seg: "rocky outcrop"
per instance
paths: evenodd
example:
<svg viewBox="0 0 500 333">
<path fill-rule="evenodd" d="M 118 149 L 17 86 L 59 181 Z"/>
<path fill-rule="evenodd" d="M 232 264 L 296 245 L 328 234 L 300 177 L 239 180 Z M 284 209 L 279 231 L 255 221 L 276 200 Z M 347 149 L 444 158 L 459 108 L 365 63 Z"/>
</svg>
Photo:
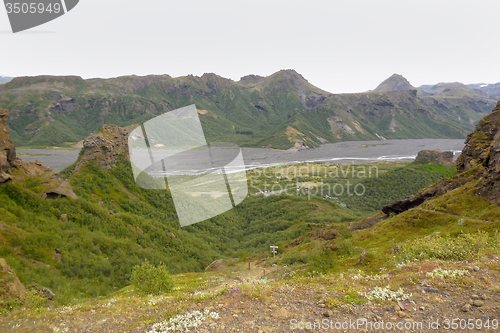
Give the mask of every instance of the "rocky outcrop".
<svg viewBox="0 0 500 333">
<path fill-rule="evenodd" d="M 475 194 L 482 197 L 491 203 L 500 204 L 500 101 L 494 110 L 487 116 L 482 119 L 476 127 L 475 131 L 469 134 L 466 140 L 464 149 L 456 162 L 457 169 L 459 174 L 449 179 L 442 180 L 432 186 L 409 198 L 399 201 L 394 202 L 386 206 L 381 210 L 388 215 L 392 213 L 398 214 L 415 207 L 427 200 L 433 197 L 441 195 L 459 187 L 473 180 L 480 179 L 475 188 Z M 428 156 L 428 153 L 422 153 L 422 156 Z"/>
<path fill-rule="evenodd" d="M 422 162 L 443 164 L 447 166 L 450 166 L 454 164 L 454 158 L 453 160 L 454 155 L 452 151 L 430 150 L 422 150 L 417 153 L 416 161 L 422 161 Z"/>
<path fill-rule="evenodd" d="M 491 114 L 482 119 L 475 129 L 477 130 L 467 137 L 466 145 L 457 165 L 458 169 L 464 171 L 476 165 L 481 165 L 481 169 L 479 173 L 480 180 L 475 193 L 490 202 L 500 205 L 500 101 Z"/>
<path fill-rule="evenodd" d="M 311 235 L 312 238 L 315 239 L 333 240 L 334 239 L 338 236 L 338 231 L 335 229 L 331 229 L 327 230 L 323 229 L 318 229 L 314 231 L 313 231 Z"/>
<path fill-rule="evenodd" d="M 113 125 L 104 125 L 102 129 L 97 133 L 89 135 L 83 142 L 83 150 L 75 168 L 75 170 L 79 170 L 82 166 L 91 161 L 94 161 L 96 165 L 100 166 L 107 170 L 111 170 L 118 161 L 120 154 L 127 159 L 129 159 L 128 148 L 128 140 L 129 130 Z"/>
<path fill-rule="evenodd" d="M 406 199 L 394 202 L 382 208 L 382 211 L 387 215 L 393 213 L 397 215 L 405 211 L 418 206 L 428 199 L 444 194 L 465 184 L 473 179 L 473 175 L 468 177 L 454 177 L 451 181 L 447 179 L 441 181 L 432 186 L 425 189 L 417 194 Z"/>
<path fill-rule="evenodd" d="M 17 158 L 14 145 L 8 132 L 8 128 L 4 120 L 9 114 L 8 110 L 0 108 L 0 184 L 10 180 L 14 182 L 21 181 L 27 177 L 40 178 L 43 189 L 41 194 L 44 198 L 53 199 L 63 197 L 70 197 L 76 199 L 77 197 L 73 191 L 70 183 L 63 178 L 59 173 L 53 171 L 48 167 L 43 166 L 39 160 L 34 163 L 27 163 Z"/>
<path fill-rule="evenodd" d="M 10 137 L 7 126 L 5 122 L 5 119 L 9 114 L 8 110 L 0 108 L 0 184 L 11 179 L 10 170 L 13 164 L 16 159 L 16 153 L 14 145 Z"/>
<path fill-rule="evenodd" d="M 8 299 L 14 297 L 21 297 L 26 295 L 26 291 L 25 287 L 21 282 L 17 276 L 14 270 L 9 266 L 4 258 L 0 258 L 0 297 Z"/>
</svg>

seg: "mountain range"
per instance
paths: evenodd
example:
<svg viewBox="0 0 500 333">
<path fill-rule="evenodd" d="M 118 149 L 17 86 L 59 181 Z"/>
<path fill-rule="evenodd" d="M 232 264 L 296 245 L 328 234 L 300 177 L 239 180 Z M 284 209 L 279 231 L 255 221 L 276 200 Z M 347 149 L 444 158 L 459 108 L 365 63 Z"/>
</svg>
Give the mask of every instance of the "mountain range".
<svg viewBox="0 0 500 333">
<path fill-rule="evenodd" d="M 191 75 L 174 78 L 167 75 L 127 76 L 110 79 L 85 79 L 75 76 L 52 76 L 18 77 L 0 87 L 0 106 L 11 111 L 7 121 L 14 144 L 19 147 L 38 147 L 70 145 L 80 141 L 106 124 L 125 126 L 137 125 L 158 115 L 191 104 L 196 104 L 205 134 L 209 142 L 232 142 L 242 146 L 282 149 L 316 147 L 323 143 L 350 140 L 365 140 L 423 138 L 463 138 L 472 131 L 476 123 L 493 109 L 497 101 L 497 96 L 460 84 L 439 84 L 431 87 L 415 88 L 402 76 L 394 74 L 373 91 L 353 94 L 332 94 L 313 85 L 295 70 L 281 70 L 267 77 L 249 75 L 235 81 L 210 73 L 199 77 Z"/>
</svg>

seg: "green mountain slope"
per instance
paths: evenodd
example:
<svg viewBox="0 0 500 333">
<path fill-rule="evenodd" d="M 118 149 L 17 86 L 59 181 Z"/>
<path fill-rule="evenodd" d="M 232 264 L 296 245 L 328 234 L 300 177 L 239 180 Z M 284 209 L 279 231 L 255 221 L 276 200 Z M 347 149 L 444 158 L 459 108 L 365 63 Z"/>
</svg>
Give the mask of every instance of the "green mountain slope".
<svg viewBox="0 0 500 333">
<path fill-rule="evenodd" d="M 198 109 L 205 133 L 209 141 L 233 142 L 243 146 L 289 149 L 299 142 L 314 148 L 322 143 L 343 140 L 366 140 L 410 138 L 462 138 L 473 129 L 473 125 L 493 108 L 496 103 L 486 94 L 463 93 L 451 94 L 447 91 L 434 94 L 417 94 L 417 90 L 399 90 L 353 94 L 331 94 L 314 86 L 293 70 L 282 70 L 268 77 L 246 76 L 237 82 L 212 74 L 205 74 L 201 77 L 189 76 L 174 78 L 167 75 L 142 77 L 130 76 L 111 79 L 96 79 L 84 80 L 78 77 L 57 77 L 45 76 L 16 78 L 0 87 L 0 106 L 10 110 L 8 121 L 12 137 L 17 146 L 59 146 L 80 141 L 106 124 L 125 126 L 141 123 L 164 112 L 195 103 Z"/>
<path fill-rule="evenodd" d="M 235 208 L 221 215 L 188 227 L 180 228 L 169 191 L 146 190 L 139 188 L 134 181 L 130 165 L 126 158 L 126 150 L 115 151 L 93 147 L 82 153 L 79 162 L 62 173 L 67 176 L 77 198 L 62 197 L 51 200 L 46 194 L 54 191 L 42 167 L 15 162 L 8 172 L 12 179 L 0 185 L 0 254 L 16 272 L 26 287 L 41 286 L 56 291 L 56 301 L 67 302 L 76 297 L 103 295 L 129 284 L 132 267 L 147 259 L 154 264 L 165 263 L 171 273 L 201 271 L 215 259 L 259 253 L 268 250 L 270 245 L 278 245 L 282 249 L 294 240 L 318 228 L 337 223 L 347 232 L 346 222 L 358 220 L 374 207 L 362 197 L 354 209 L 346 209 L 331 200 L 315 196 L 250 196 Z M 393 198 L 402 199 L 405 195 L 416 193 L 398 187 L 399 179 L 390 176 L 400 174 L 397 168 L 394 173 L 386 165 L 388 186 L 395 192 L 386 198 L 386 204 Z M 435 177 L 436 173 L 412 173 L 413 182 L 424 184 L 429 176 Z M 108 125 L 93 136 L 112 137 L 116 127 Z M 100 143 L 106 140 L 93 140 Z"/>
</svg>

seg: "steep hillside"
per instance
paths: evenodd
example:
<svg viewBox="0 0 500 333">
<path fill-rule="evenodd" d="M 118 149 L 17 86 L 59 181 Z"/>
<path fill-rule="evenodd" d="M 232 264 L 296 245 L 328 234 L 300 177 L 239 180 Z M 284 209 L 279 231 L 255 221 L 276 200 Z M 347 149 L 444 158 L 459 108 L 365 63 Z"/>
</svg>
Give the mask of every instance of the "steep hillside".
<svg viewBox="0 0 500 333">
<path fill-rule="evenodd" d="M 84 160 L 70 177 L 79 199 L 39 200 L 35 194 L 37 185 L 34 178 L 21 187 L 9 182 L 0 187 L 0 212 L 3 239 L 0 253 L 7 258 L 8 266 L 0 259 L 1 270 L 13 269 L 31 291 L 35 286 L 46 293 L 43 299 L 38 293 L 1 303 L 4 307 L 0 327 L 6 331 L 26 332 L 94 331 L 125 332 L 153 332 L 186 331 L 179 324 L 201 332 L 287 332 L 295 326 L 314 329 L 317 322 L 333 330 L 336 323 L 358 322 L 362 331 L 389 331 L 400 325 L 410 332 L 443 331 L 466 322 L 479 331 L 497 327 L 500 289 L 499 259 L 500 247 L 500 207 L 497 202 L 500 102 L 492 113 L 479 123 L 475 132 L 468 135 L 467 144 L 458 163 L 459 174 L 438 182 L 411 199 L 415 205 L 402 210 L 378 214 L 345 224 L 354 217 L 345 208 L 339 209 L 328 200 L 311 200 L 282 196 L 249 198 L 233 212 L 183 230 L 175 230 L 168 195 L 137 189 L 130 178 L 126 161 L 107 150 L 99 150 L 93 143 L 109 146 L 107 138 L 124 130 L 109 125 L 85 141 Z M 74 299 L 82 295 L 103 295 L 128 283 L 126 271 L 139 259 L 147 258 L 155 262 L 167 258 L 167 265 L 174 272 L 197 268 L 196 262 L 205 263 L 214 255 L 232 254 L 235 248 L 248 250 L 237 253 L 239 258 L 217 260 L 204 272 L 174 275 L 175 287 L 170 293 L 156 296 L 140 294 L 133 286 L 127 286 L 106 297 L 96 297 L 83 302 Z M 450 153 L 423 151 L 416 162 L 449 163 Z M 110 170 L 97 166 L 95 159 L 111 162 Z M 270 244 L 279 246 L 275 259 L 267 250 Z M 57 291 L 51 302 L 45 299 L 49 294 L 47 286 Z M 56 217 L 63 210 L 67 212 L 67 216 Z"/>
<path fill-rule="evenodd" d="M 487 95 L 451 95 L 444 92 L 426 96 L 418 96 L 415 90 L 397 90 L 356 94 L 331 94 L 314 86 L 293 70 L 282 70 L 268 77 L 249 75 L 237 82 L 212 74 L 173 78 L 167 75 L 142 77 L 130 76 L 111 79 L 96 79 L 84 80 L 78 77 L 19 77 L 6 84 L 0 86 L 0 106 L 11 111 L 7 120 L 14 143 L 18 146 L 62 146 L 80 141 L 106 124 L 125 126 L 141 123 L 164 112 L 195 103 L 198 109 L 205 133 L 209 141 L 233 142 L 241 146 L 264 147 L 287 149 L 298 145 L 302 147 L 314 147 L 326 142 L 345 140 L 367 140 L 409 138 L 462 138 L 473 129 L 473 125 L 493 108 L 496 102 Z M 405 88 L 397 84 L 390 89 Z"/>
<path fill-rule="evenodd" d="M 433 198 L 441 196 L 455 190 L 459 192 L 463 191 L 467 189 L 466 193 L 472 193 L 476 196 L 480 196 L 492 204 L 500 204 L 500 175 L 499 171 L 500 159 L 500 101 L 493 112 L 481 120 L 474 131 L 467 136 L 466 144 L 462 152 L 457 161 L 457 166 L 458 174 L 452 178 L 441 180 L 434 185 L 422 191 L 417 195 L 404 200 L 395 202 L 383 208 L 383 212 L 387 214 L 394 213 L 398 214 L 412 208 L 417 207 L 423 203 Z"/>
</svg>

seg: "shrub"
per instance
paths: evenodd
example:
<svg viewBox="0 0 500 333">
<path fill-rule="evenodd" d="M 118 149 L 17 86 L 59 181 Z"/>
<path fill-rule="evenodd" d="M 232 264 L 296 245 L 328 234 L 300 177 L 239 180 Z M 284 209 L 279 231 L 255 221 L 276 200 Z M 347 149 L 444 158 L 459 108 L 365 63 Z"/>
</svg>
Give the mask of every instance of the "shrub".
<svg viewBox="0 0 500 333">
<path fill-rule="evenodd" d="M 430 259 L 453 260 L 469 260 L 489 251 L 496 252 L 499 248 L 500 244 L 498 232 L 491 236 L 486 232 L 479 232 L 476 234 L 460 234 L 457 238 L 437 236 L 420 238 L 410 242 L 400 247 L 400 253 L 403 259 L 409 261 L 417 259 L 420 260 Z"/>
<path fill-rule="evenodd" d="M 143 264 L 133 267 L 131 279 L 132 283 L 138 291 L 148 294 L 158 295 L 159 294 L 171 291 L 174 285 L 174 282 L 168 271 L 166 266 L 162 264 L 156 267 L 150 264 L 147 259 Z"/>
</svg>

